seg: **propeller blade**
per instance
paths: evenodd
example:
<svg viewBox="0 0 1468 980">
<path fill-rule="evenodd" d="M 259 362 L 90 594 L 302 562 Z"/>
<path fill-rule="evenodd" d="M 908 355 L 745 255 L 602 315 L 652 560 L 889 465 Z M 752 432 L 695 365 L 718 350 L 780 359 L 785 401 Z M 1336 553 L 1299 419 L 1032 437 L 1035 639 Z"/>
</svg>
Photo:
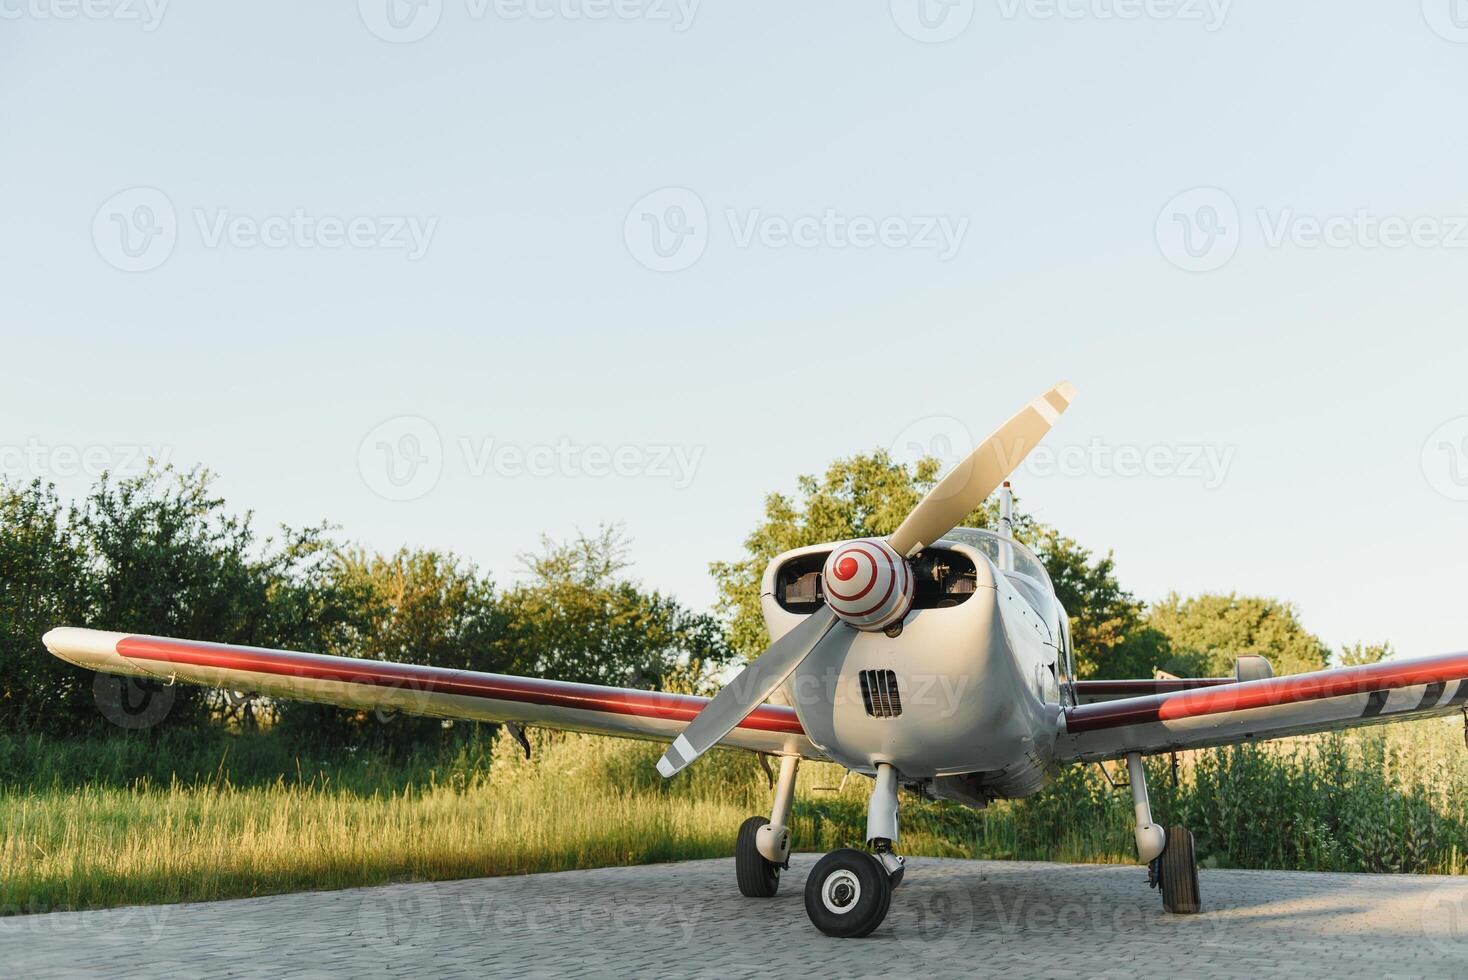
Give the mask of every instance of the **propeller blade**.
<svg viewBox="0 0 1468 980">
<path fill-rule="evenodd" d="M 986 499 L 1034 448 L 1068 407 L 1077 392 L 1069 382 L 1062 382 L 1028 404 L 1000 427 L 936 485 L 913 510 L 888 540 L 899 554 L 908 557 L 945 535 Z"/>
<path fill-rule="evenodd" d="M 670 746 L 657 764 L 659 774 L 670 777 L 687 766 L 715 745 L 774 693 L 804 659 L 815 649 L 837 621 L 836 613 L 825 605 L 772 644 L 709 702 Z"/>
</svg>

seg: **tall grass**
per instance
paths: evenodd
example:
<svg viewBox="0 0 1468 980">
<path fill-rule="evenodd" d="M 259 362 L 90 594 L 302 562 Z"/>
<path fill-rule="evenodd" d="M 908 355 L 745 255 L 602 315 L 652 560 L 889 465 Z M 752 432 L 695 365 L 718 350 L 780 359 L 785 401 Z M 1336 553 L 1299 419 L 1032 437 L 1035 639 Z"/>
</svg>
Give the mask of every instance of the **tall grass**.
<svg viewBox="0 0 1468 980">
<path fill-rule="evenodd" d="M 657 745 L 569 734 L 532 733 L 535 755 L 527 762 L 512 739 L 475 736 L 404 758 L 336 750 L 304 755 L 274 735 L 225 736 L 177 745 L 141 737 L 74 744 L 0 738 L 0 912 L 19 912 L 217 898 L 297 890 L 727 856 L 739 821 L 768 807 L 770 790 L 757 760 L 744 753 L 716 752 L 671 782 L 656 776 Z M 1459 728 L 1437 720 L 1383 729 L 1185 756 L 1175 785 L 1167 757 L 1149 761 L 1151 790 L 1159 820 L 1193 828 L 1205 865 L 1350 871 L 1463 872 L 1468 842 L 1468 762 Z M 1070 769 L 1046 793 L 982 810 L 903 797 L 902 851 L 915 855 L 1115 862 L 1134 861 L 1129 797 L 1091 767 Z M 861 842 L 868 781 L 855 775 L 838 791 L 843 772 L 833 765 L 802 766 L 793 828 L 797 847 L 816 851 Z"/>
</svg>

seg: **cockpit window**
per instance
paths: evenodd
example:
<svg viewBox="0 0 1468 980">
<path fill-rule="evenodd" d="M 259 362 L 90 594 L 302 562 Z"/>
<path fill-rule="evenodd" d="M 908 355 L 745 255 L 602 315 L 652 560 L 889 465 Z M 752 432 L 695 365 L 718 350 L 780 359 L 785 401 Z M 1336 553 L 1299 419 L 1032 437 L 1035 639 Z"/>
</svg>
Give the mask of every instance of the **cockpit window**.
<svg viewBox="0 0 1468 980">
<path fill-rule="evenodd" d="M 1035 610 L 1048 619 L 1056 601 L 1054 589 L 1044 565 L 1026 546 L 1015 540 L 1005 538 L 991 531 L 971 528 L 955 528 L 944 534 L 945 538 L 970 546 L 984 553 L 1021 593 Z"/>
</svg>

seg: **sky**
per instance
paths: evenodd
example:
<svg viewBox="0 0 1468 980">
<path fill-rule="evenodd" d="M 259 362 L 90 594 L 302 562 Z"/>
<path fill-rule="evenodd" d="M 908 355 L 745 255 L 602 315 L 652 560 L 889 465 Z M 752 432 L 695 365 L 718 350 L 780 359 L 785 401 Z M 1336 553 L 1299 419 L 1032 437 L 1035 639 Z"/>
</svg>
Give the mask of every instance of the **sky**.
<svg viewBox="0 0 1468 980">
<path fill-rule="evenodd" d="M 217 472 L 220 492 L 264 527 L 330 520 L 363 546 L 448 548 L 509 583 L 541 538 L 621 523 L 641 581 L 704 609 L 716 596 L 707 563 L 739 556 L 765 496 L 843 456 L 879 448 L 951 458 L 1061 378 L 1077 385 L 1077 402 L 1013 480 L 1026 508 L 1098 552 L 1113 550 L 1122 583 L 1142 598 L 1228 590 L 1288 598 L 1328 644 L 1390 640 L 1404 656 L 1468 649 L 1468 294 L 1467 2 L 1428 0 L 1376 5 L 1297 0 L 826 0 L 380 0 L 232 5 L 162 0 L 0 0 L 0 319 L 4 356 L 0 473 L 81 494 L 102 468 L 134 473 L 148 454 Z"/>
</svg>

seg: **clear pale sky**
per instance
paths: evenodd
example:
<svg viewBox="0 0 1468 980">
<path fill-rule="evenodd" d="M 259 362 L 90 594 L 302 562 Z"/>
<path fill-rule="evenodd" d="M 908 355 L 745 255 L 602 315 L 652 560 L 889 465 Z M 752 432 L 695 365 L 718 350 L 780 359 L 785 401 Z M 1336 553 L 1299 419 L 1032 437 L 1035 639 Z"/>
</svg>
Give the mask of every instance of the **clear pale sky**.
<svg viewBox="0 0 1468 980">
<path fill-rule="evenodd" d="M 1468 648 L 1468 295 L 1467 13 L 1446 0 L 1377 4 L 1099 0 L 822 3 L 552 0 L 343 0 L 322 4 L 0 0 L 0 317 L 5 357 L 0 461 L 8 478 L 49 477 L 74 496 L 100 461 L 127 469 L 136 446 L 218 471 L 221 491 L 265 526 L 330 518 L 364 545 L 452 548 L 507 582 L 538 538 L 621 521 L 634 541 L 635 574 L 701 608 L 714 598 L 707 562 L 737 556 L 766 494 L 846 453 L 979 437 L 1048 385 L 1069 377 L 1081 394 L 1048 443 L 1060 456 L 1015 477 L 1026 507 L 1097 550 L 1114 549 L 1122 582 L 1142 597 L 1229 589 L 1291 598 L 1328 643 L 1390 639 L 1406 655 Z"/>
</svg>

